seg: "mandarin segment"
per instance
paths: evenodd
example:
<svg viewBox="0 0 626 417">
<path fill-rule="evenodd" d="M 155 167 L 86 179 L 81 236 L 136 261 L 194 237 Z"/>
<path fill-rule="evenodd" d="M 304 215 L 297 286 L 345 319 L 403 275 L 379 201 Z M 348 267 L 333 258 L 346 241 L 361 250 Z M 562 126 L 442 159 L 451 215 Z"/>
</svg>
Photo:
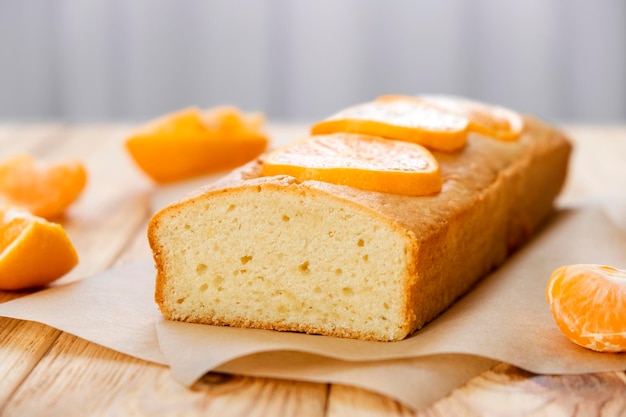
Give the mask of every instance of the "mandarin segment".
<svg viewBox="0 0 626 417">
<path fill-rule="evenodd" d="M 348 108 L 312 126 L 311 131 L 313 135 L 329 134 L 341 132 L 363 134 L 416 143 L 432 149 L 443 151 L 456 151 L 464 147 L 466 143 L 467 129 L 469 122 L 467 118 L 440 109 L 426 102 L 415 98 L 400 96 L 384 96 L 377 100 Z"/>
<path fill-rule="evenodd" d="M 373 191 L 409 195 L 428 195 L 437 193 L 441 190 L 442 182 L 438 163 L 429 151 L 420 145 L 405 142 L 395 141 L 369 136 L 345 133 L 347 134 L 321 135 L 310 137 L 279 149 L 270 154 L 262 163 L 262 174 L 266 176 L 281 175 L 290 175 L 301 181 L 308 180 L 316 180 Z"/>
<path fill-rule="evenodd" d="M 561 331 L 571 340 L 575 343 L 586 348 L 602 352 L 626 352 L 626 271 L 603 265 L 578 264 L 564 266 L 555 270 L 551 276 L 546 291 L 546 297 L 555 321 Z"/>
<path fill-rule="evenodd" d="M 75 249 L 62 226 L 19 210 L 9 209 L 0 211 L 0 290 L 17 290 L 46 285 L 61 277 L 71 270 L 78 262 L 78 256 Z"/>
<path fill-rule="evenodd" d="M 64 212 L 81 194 L 87 182 L 87 173 L 82 163 L 78 161 L 66 161 L 46 166 L 39 166 L 31 156 L 25 154 L 12 157 L 0 164 L 0 195 L 3 199 L 5 204 L 22 207 L 26 209 L 35 215 L 49 219 L 60 217 Z"/>
<path fill-rule="evenodd" d="M 124 144 L 139 168 L 158 183 L 168 183 L 237 167 L 259 156 L 267 147 L 268 139 L 262 131 L 263 117 L 258 113 L 244 114 L 234 107 L 218 107 L 203 111 L 194 107 L 170 114 L 148 124 L 129 137 Z"/>
</svg>

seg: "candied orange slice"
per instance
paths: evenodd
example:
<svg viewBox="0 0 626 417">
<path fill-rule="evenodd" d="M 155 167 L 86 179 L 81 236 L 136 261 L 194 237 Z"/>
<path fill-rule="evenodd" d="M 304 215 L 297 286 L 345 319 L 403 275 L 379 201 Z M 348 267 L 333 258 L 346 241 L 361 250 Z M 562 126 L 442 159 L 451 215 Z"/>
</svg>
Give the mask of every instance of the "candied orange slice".
<svg viewBox="0 0 626 417">
<path fill-rule="evenodd" d="M 349 186 L 356 188 L 381 192 L 409 195 L 429 195 L 441 191 L 442 182 L 438 163 L 429 151 L 420 145 L 370 136 L 346 133 L 340 134 L 313 136 L 278 149 L 269 155 L 262 163 L 262 176 L 273 176 L 282 174 L 292 176 L 301 181 L 314 180 Z"/>
<path fill-rule="evenodd" d="M 314 135 L 337 133 L 342 132 L 363 134 L 416 143 L 432 149 L 443 151 L 456 151 L 465 146 L 469 121 L 467 117 L 449 112 L 418 98 L 403 96 L 384 96 L 374 101 L 347 108 L 324 120 L 313 125 L 310 132 Z"/>
<path fill-rule="evenodd" d="M 267 148 L 268 138 L 262 133 L 263 117 L 259 114 L 243 114 L 233 107 L 219 107 L 204 111 L 194 108 L 185 109 L 165 116 L 152 122 L 129 137 L 126 141 L 126 147 L 139 168 L 158 183 L 167 183 L 233 168 L 243 164 L 259 156 Z"/>
<path fill-rule="evenodd" d="M 66 161 L 43 167 L 38 166 L 33 158 L 28 155 L 17 155 L 0 164 L 0 196 L 5 200 L 5 204 L 23 207 L 35 215 L 49 219 L 59 217 L 81 194 L 87 182 L 87 173 L 83 165 L 77 161 Z"/>
<path fill-rule="evenodd" d="M 71 270 L 78 262 L 78 257 L 75 249 L 61 225 L 49 222 L 44 219 L 16 209 L 0 209 L 0 290 L 15 290 L 45 285 L 61 277 Z"/>
<path fill-rule="evenodd" d="M 602 265 L 577 264 L 560 267 L 552 273 L 546 291 L 546 297 L 556 324 L 565 335 L 575 343 L 586 348 L 602 352 L 626 352 L 626 271 Z"/>
<path fill-rule="evenodd" d="M 523 131 L 524 127 L 524 122 L 522 116 L 518 113 L 503 107 L 484 104 L 479 102 L 456 97 L 442 96 L 423 96 L 419 98 L 435 105 L 444 111 L 448 111 L 458 115 L 467 117 L 470 122 L 468 130 L 475 132 L 497 139 L 505 141 L 512 141 L 517 140 Z"/>
</svg>

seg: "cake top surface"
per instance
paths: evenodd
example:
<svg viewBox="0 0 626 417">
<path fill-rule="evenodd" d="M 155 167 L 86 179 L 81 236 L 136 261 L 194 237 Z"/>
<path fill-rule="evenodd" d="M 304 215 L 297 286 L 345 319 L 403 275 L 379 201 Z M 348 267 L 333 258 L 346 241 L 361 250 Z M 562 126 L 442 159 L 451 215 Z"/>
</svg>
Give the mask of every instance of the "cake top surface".
<svg viewBox="0 0 626 417">
<path fill-rule="evenodd" d="M 525 128 L 518 141 L 504 142 L 476 133 L 469 133 L 466 146 L 460 151 L 451 153 L 432 151 L 439 164 L 443 183 L 441 192 L 435 195 L 423 196 L 412 196 L 368 191 L 314 180 L 299 181 L 292 177 L 283 175 L 265 177 L 261 175 L 261 164 L 264 156 L 234 171 L 220 180 L 196 190 L 174 205 L 185 204 L 191 200 L 216 192 L 227 192 L 231 188 L 248 187 L 254 188 L 268 184 L 284 187 L 305 187 L 327 193 L 365 206 L 411 230 L 418 236 L 434 224 L 444 224 L 449 221 L 451 213 L 459 212 L 462 208 L 473 205 L 481 196 L 481 192 L 493 184 L 504 171 L 515 164 L 525 164 L 530 158 L 532 152 L 540 152 L 548 149 L 570 146 L 568 141 L 562 133 L 538 119 L 531 116 L 524 116 Z M 415 216 L 407 216 L 406 213 L 415 213 Z"/>
</svg>

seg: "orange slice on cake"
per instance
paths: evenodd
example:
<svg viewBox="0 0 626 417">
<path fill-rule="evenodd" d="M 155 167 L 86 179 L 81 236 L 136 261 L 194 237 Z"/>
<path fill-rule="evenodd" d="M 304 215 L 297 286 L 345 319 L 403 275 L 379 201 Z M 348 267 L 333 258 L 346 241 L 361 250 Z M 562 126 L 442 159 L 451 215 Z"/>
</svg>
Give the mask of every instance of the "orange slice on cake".
<svg viewBox="0 0 626 417">
<path fill-rule="evenodd" d="M 45 285 L 61 277 L 71 270 L 78 263 L 78 257 L 75 249 L 61 225 L 49 222 L 24 211 L 13 209 L 0 209 L 0 290 L 16 290 Z"/>
<path fill-rule="evenodd" d="M 30 155 L 17 155 L 0 164 L 0 196 L 7 205 L 23 207 L 35 215 L 50 219 L 58 217 L 80 196 L 87 182 L 87 173 L 82 163 L 75 161 L 67 161 L 40 167 Z"/>
<path fill-rule="evenodd" d="M 565 335 L 576 344 L 592 350 L 604 352 L 626 352 L 626 271 L 603 265 L 576 264 L 559 268 L 552 273 L 546 291 L 546 297 L 556 324 Z"/>
<path fill-rule="evenodd" d="M 363 134 L 416 143 L 435 150 L 444 151 L 457 151 L 465 146 L 469 120 L 464 116 L 447 111 L 418 98 L 405 96 L 384 96 L 374 101 L 347 108 L 328 118 L 313 125 L 311 131 L 313 135 L 345 132 Z"/>
<path fill-rule="evenodd" d="M 268 140 L 262 129 L 264 119 L 260 113 L 245 114 L 233 107 L 218 107 L 203 111 L 194 107 L 170 114 L 150 123 L 130 136 L 126 141 L 126 147 L 139 168 L 158 183 L 167 183 L 234 168 L 255 158 L 267 149 Z"/>
<path fill-rule="evenodd" d="M 301 181 L 313 180 L 349 186 L 372 191 L 409 195 L 429 195 L 437 193 L 441 190 L 442 182 L 438 163 L 428 150 L 417 144 L 357 134 L 341 133 L 337 134 L 313 136 L 278 149 L 265 158 L 262 165 L 262 176 L 289 175 Z"/>
<path fill-rule="evenodd" d="M 524 122 L 522 116 L 517 112 L 498 106 L 489 105 L 475 101 L 455 97 L 443 96 L 422 96 L 418 99 L 424 100 L 435 105 L 441 109 L 458 115 L 467 117 L 470 122 L 468 130 L 475 132 L 503 141 L 516 141 L 524 130 Z"/>
</svg>

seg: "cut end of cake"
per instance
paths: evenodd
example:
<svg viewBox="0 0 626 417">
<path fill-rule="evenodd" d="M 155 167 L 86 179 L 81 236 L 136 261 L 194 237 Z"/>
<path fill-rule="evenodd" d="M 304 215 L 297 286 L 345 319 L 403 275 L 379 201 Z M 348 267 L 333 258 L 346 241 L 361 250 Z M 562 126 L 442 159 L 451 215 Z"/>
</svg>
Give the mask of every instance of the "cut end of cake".
<svg viewBox="0 0 626 417">
<path fill-rule="evenodd" d="M 367 208 L 302 183 L 293 183 L 286 187 L 267 182 L 207 192 L 166 208 L 154 217 L 149 228 L 149 238 L 157 266 L 156 300 L 167 319 L 219 325 L 293 331 L 370 340 L 391 341 L 403 339 L 416 327 L 415 318 L 407 295 L 416 277 L 414 270 L 416 247 L 414 236 L 385 217 Z"/>
</svg>

